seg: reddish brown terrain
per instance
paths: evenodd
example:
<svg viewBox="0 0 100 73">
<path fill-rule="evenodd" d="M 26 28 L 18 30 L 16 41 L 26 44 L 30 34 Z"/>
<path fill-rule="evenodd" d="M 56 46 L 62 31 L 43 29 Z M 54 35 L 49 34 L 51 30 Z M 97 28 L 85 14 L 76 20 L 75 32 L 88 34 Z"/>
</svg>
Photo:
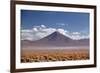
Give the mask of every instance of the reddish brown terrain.
<svg viewBox="0 0 100 73">
<path fill-rule="evenodd" d="M 64 50 L 60 51 L 23 51 L 22 54 L 21 58 L 21 62 L 25 63 L 28 62 L 43 62 L 56 61 L 63 61 L 76 60 L 84 60 L 89 59 L 89 55 L 88 50 L 72 50 L 74 51 L 70 50 Z"/>
</svg>

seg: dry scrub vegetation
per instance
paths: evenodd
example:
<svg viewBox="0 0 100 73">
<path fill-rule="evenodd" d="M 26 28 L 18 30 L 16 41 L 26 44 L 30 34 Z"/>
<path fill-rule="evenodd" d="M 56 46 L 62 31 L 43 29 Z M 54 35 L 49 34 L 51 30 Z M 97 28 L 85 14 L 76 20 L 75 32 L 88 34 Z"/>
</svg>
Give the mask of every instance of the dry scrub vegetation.
<svg viewBox="0 0 100 73">
<path fill-rule="evenodd" d="M 66 51 L 68 50 L 65 50 L 61 51 L 23 51 L 21 55 L 21 62 L 24 63 L 30 62 L 28 63 L 33 62 L 47 62 L 52 61 L 50 62 L 55 61 L 63 61 L 76 60 L 85 60 L 89 59 L 89 54 L 87 50 L 72 50 L 68 51 L 70 50 Z"/>
</svg>

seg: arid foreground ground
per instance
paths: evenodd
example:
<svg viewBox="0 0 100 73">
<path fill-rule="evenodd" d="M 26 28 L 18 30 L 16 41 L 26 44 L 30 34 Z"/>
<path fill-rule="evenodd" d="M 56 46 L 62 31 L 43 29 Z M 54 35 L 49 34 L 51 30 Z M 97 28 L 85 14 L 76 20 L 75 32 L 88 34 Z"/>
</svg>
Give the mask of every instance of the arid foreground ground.
<svg viewBox="0 0 100 73">
<path fill-rule="evenodd" d="M 46 62 L 59 61 L 64 61 L 77 60 L 85 60 L 89 59 L 89 52 L 86 48 L 85 50 L 81 49 L 79 50 L 45 50 L 35 51 L 37 50 L 33 51 L 25 51 L 25 50 L 21 52 L 21 62 L 24 63 L 38 62 Z"/>
</svg>

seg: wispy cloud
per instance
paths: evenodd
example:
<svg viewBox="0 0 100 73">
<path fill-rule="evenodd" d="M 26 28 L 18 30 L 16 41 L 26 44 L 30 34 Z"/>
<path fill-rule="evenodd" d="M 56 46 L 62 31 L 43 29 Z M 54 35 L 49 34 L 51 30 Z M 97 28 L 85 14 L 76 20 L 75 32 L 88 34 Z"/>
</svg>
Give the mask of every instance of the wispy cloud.
<svg viewBox="0 0 100 73">
<path fill-rule="evenodd" d="M 78 32 L 72 32 L 73 35 L 80 35 L 80 33 Z"/>
<path fill-rule="evenodd" d="M 56 25 L 61 26 L 68 26 L 68 24 L 62 23 L 56 23 Z"/>
<path fill-rule="evenodd" d="M 31 29 L 22 29 L 21 32 L 21 39 L 24 40 L 38 40 L 56 31 L 57 31 L 63 34 L 64 35 L 76 40 L 80 39 L 89 38 L 89 35 L 85 35 L 80 32 L 71 32 L 67 30 L 65 30 L 61 28 L 49 28 L 44 25 L 39 25 L 41 26 L 33 26 L 33 28 Z"/>
</svg>

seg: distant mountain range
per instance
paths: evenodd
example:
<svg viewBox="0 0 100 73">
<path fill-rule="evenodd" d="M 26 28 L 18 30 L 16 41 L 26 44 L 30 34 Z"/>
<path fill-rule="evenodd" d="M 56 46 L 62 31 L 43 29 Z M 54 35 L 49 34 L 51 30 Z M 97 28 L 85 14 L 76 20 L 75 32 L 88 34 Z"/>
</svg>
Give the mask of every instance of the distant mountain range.
<svg viewBox="0 0 100 73">
<path fill-rule="evenodd" d="M 89 39 L 86 39 L 74 40 L 62 34 L 57 31 L 55 32 L 54 32 L 51 34 L 41 39 L 36 41 L 22 40 L 21 41 L 21 45 L 25 47 L 26 46 L 32 46 L 30 47 L 35 46 L 41 46 L 39 47 L 46 46 L 59 46 L 57 47 L 62 46 L 69 46 L 67 47 L 72 46 L 70 47 L 75 46 L 89 46 Z"/>
</svg>

